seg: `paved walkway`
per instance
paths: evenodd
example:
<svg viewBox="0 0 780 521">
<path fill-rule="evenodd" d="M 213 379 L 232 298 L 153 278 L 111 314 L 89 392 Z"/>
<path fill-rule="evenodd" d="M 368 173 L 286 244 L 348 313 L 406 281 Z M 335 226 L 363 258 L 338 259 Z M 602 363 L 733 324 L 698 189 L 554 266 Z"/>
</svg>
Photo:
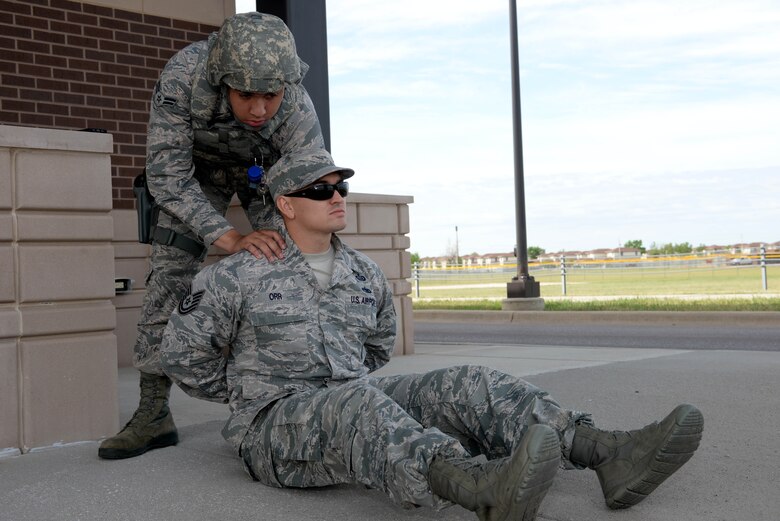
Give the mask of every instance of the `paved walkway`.
<svg viewBox="0 0 780 521">
<path fill-rule="evenodd" d="M 588 471 L 560 471 L 554 485 L 540 508 L 539 521 L 736 521 L 777 521 L 780 504 L 777 486 L 780 481 L 780 354 L 768 352 L 690 351 L 596 348 L 484 346 L 419 344 L 415 355 L 395 359 L 382 373 L 416 372 L 458 364 L 485 364 L 524 377 L 547 390 L 565 406 L 591 411 L 600 427 L 632 429 L 663 416 L 679 402 L 688 401 L 700 407 L 705 415 L 705 433 L 700 449 L 690 462 L 643 503 L 627 511 L 609 511 L 604 505 L 595 473 Z M 228 413 L 225 406 L 191 399 L 176 389 L 171 403 L 182 438 L 178 446 L 154 451 L 134 459 L 104 462 L 97 457 L 97 441 L 38 450 L 22 456 L 0 458 L 0 519 L 5 521 L 176 520 L 377 520 L 473 520 L 477 517 L 457 506 L 438 512 L 427 509 L 404 510 L 392 504 L 382 493 L 353 485 L 314 490 L 272 489 L 251 481 L 218 432 Z M 120 422 L 126 422 L 137 402 L 137 372 L 126 369 L 120 371 Z"/>
</svg>

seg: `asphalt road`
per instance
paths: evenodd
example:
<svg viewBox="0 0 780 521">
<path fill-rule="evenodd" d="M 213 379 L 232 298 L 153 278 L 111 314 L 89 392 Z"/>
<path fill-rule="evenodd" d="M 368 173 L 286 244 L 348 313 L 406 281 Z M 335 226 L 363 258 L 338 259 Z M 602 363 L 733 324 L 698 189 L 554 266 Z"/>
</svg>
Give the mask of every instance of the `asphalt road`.
<svg viewBox="0 0 780 521">
<path fill-rule="evenodd" d="M 440 343 L 518 345 L 537 345 L 580 347 L 619 347 L 640 348 L 766 351 L 780 351 L 780 324 L 776 327 L 756 327 L 725 324 L 720 325 L 644 324 L 525 324 L 515 323 L 439 322 L 415 320 L 414 331 L 416 343 Z"/>
</svg>

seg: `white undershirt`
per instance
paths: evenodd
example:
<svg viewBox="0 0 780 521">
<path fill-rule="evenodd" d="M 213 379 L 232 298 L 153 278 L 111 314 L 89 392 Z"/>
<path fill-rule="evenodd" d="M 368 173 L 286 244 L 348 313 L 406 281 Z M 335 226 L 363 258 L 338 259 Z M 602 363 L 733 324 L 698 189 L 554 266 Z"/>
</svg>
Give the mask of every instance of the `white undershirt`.
<svg viewBox="0 0 780 521">
<path fill-rule="evenodd" d="M 312 269 L 317 280 L 323 290 L 329 286 L 332 276 L 335 254 L 333 248 L 329 246 L 328 250 L 322 253 L 307 254 L 303 254 L 305 259 Z"/>
</svg>

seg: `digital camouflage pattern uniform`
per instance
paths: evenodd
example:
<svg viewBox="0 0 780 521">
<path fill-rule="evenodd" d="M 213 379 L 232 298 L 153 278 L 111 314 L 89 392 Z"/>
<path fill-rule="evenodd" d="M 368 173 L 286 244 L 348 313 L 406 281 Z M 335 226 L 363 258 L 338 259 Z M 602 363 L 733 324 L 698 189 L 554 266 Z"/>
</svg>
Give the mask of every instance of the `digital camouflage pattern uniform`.
<svg viewBox="0 0 780 521">
<path fill-rule="evenodd" d="M 308 66 L 298 58 L 293 37 L 281 20 L 268 14 L 246 13 L 228 18 L 218 33 L 212 34 L 207 41 L 195 43 L 178 52 L 167 64 L 155 86 L 148 129 L 146 172 L 150 190 L 161 209 L 157 225 L 208 245 L 233 228 L 224 217 L 233 194 L 237 194 L 253 229 L 268 228 L 269 215 L 273 212 L 271 199 L 257 189 L 249 189 L 247 168 L 255 163 L 268 169 L 282 155 L 295 150 L 324 148 L 324 141 L 313 105 L 301 82 Z M 134 356 L 134 365 L 145 373 L 162 374 L 159 365 L 159 342 L 170 313 L 185 293 L 205 254 L 198 257 L 177 247 L 154 243 Z M 243 92 L 277 92 L 284 86 L 283 101 L 276 115 L 259 129 L 245 125 L 233 118 L 227 98 L 227 85 Z"/>
<path fill-rule="evenodd" d="M 389 362 L 395 339 L 396 320 L 389 283 L 374 262 L 332 237 L 335 259 L 331 284 L 322 289 L 300 251 L 282 226 L 280 230 L 288 245 L 283 261 L 269 262 L 242 251 L 202 270 L 195 278 L 190 292 L 172 315 L 163 338 L 162 364 L 169 377 L 191 396 L 229 404 L 232 413 L 222 433 L 241 457 L 249 474 L 266 485 L 278 487 L 312 487 L 343 483 L 361 483 L 380 490 L 402 505 L 446 506 L 451 503 L 432 494 L 427 477 L 434 456 L 463 457 L 480 454 L 492 459 L 509 455 L 531 425 L 541 422 L 555 429 L 561 441 L 563 459 L 567 461 L 576 422 L 589 419 L 585 414 L 561 409 L 546 393 L 522 380 L 484 367 L 460 366 L 422 374 L 378 377 L 369 374 Z"/>
</svg>

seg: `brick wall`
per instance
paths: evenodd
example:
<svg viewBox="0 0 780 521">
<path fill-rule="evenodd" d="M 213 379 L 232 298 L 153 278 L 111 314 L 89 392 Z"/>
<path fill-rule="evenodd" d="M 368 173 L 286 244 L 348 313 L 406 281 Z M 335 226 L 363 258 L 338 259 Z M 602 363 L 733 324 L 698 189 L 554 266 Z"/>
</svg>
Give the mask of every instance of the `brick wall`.
<svg viewBox="0 0 780 521">
<path fill-rule="evenodd" d="M 111 165 L 114 209 L 133 209 L 132 179 L 143 167 L 145 160 L 146 129 L 151 91 L 162 68 L 171 56 L 189 43 L 203 39 L 218 27 L 65 0 L 32 0 L 22 1 L 0 0 L 0 124 L 66 129 L 103 128 L 113 135 L 113 151 Z"/>
</svg>

